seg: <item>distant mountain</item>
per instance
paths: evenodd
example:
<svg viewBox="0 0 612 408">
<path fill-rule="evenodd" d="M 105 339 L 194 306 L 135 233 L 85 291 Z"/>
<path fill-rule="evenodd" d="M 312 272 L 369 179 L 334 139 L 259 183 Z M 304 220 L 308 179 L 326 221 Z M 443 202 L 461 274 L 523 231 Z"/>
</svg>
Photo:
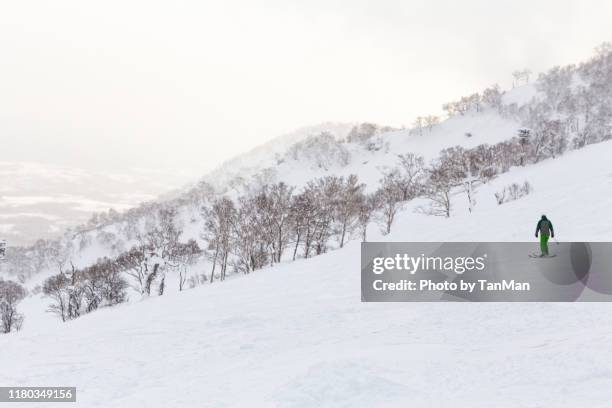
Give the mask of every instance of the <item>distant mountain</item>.
<svg viewBox="0 0 612 408">
<path fill-rule="evenodd" d="M 0 161 L 0 238 L 6 239 L 11 246 L 32 244 L 35 240 L 57 237 L 67 228 L 86 223 L 93 213 L 111 210 L 124 211 L 146 201 L 157 200 L 166 200 L 178 197 L 196 184 L 190 181 L 194 175 L 148 169 L 133 169 L 126 173 L 101 172 L 87 171 L 81 169 L 40 163 Z M 302 128 L 275 138 L 266 143 L 223 164 L 202 179 L 220 187 L 228 180 L 240 174 L 248 175 L 273 162 L 274 156 L 284 151 L 289 145 L 321 132 L 328 132 L 340 139 L 345 137 L 355 124 L 330 122 Z"/>
<path fill-rule="evenodd" d="M 141 202 L 154 199 L 161 193 L 169 190 L 185 182 L 185 175 L 141 169 L 135 169 L 125 174 L 115 174 L 111 171 L 103 173 L 86 171 L 68 167 L 37 163 L 0 161 L 0 237 L 8 240 L 10 246 L 31 244 L 37 239 L 59 236 L 65 228 L 86 222 L 93 212 L 106 211 L 111 208 L 122 211 L 137 205 Z"/>
</svg>

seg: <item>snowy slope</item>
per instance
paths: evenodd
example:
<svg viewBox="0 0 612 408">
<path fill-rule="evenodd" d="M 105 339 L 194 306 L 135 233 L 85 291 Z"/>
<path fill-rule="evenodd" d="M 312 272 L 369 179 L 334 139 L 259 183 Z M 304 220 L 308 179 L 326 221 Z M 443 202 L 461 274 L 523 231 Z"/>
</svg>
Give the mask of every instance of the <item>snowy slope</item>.
<svg viewBox="0 0 612 408">
<path fill-rule="evenodd" d="M 281 181 L 299 187 L 314 178 L 333 174 L 343 176 L 354 174 L 371 189 L 375 189 L 385 170 L 397 164 L 397 155 L 410 152 L 424 156 L 427 161 L 436 157 L 442 149 L 454 146 L 469 148 L 484 144 L 494 144 L 514 137 L 521 126 L 519 122 L 500 116 L 494 109 L 487 109 L 483 112 L 470 112 L 463 116 L 455 116 L 446 120 L 435 126 L 430 130 L 424 129 L 421 134 L 413 130 L 403 130 L 383 132 L 373 138 L 381 147 L 377 150 L 368 150 L 362 143 L 343 143 L 338 146 L 347 152 L 347 163 L 337 160 L 331 160 L 323 166 L 311 157 L 294 159 L 286 153 L 291 144 L 277 143 L 268 143 L 261 148 L 232 160 L 203 178 L 221 192 L 231 192 L 231 181 L 237 178 L 252 182 L 257 176 L 265 174 L 265 181 L 272 183 Z M 343 132 L 338 131 L 334 134 L 339 141 L 351 128 L 345 128 Z M 291 142 L 306 139 L 305 133 L 301 133 L 302 138 L 290 138 Z M 318 153 L 327 153 L 314 151 L 311 155 L 316 157 Z M 515 92 L 525 91 L 521 89 Z M 314 136 L 316 132 L 309 134 Z"/>
<path fill-rule="evenodd" d="M 203 180 L 212 184 L 218 188 L 222 188 L 228 181 L 235 177 L 250 177 L 264 169 L 276 164 L 276 157 L 283 154 L 293 144 L 302 141 L 308 137 L 320 134 L 322 132 L 328 132 L 338 139 L 343 139 L 356 124 L 354 123 L 341 123 L 327 122 L 317 125 L 304 127 L 275 138 L 245 153 L 239 155 L 227 161 L 206 175 Z"/>
<path fill-rule="evenodd" d="M 329 123 L 303 128 L 275 139 L 226 163 L 202 179 L 214 186 L 218 194 L 228 194 L 235 197 L 248 185 L 254 186 L 261 182 L 270 183 L 283 181 L 300 189 L 310 180 L 327 175 L 347 176 L 355 173 L 370 191 L 375 190 L 384 172 L 397 164 L 399 154 L 411 152 L 424 156 L 428 161 L 437 156 L 442 149 L 453 146 L 473 147 L 482 144 L 494 144 L 514 137 L 521 126 L 518 121 L 502 117 L 496 110 L 488 108 L 481 112 L 470 112 L 452 117 L 420 133 L 413 130 L 381 131 L 371 138 L 378 144 L 377 149 L 369 149 L 361 142 L 342 142 L 355 124 Z M 102 256 L 114 257 L 134 244 L 122 239 L 121 225 L 116 222 L 93 229 L 88 227 L 73 240 L 74 252 L 71 259 L 77 267 L 86 267 Z M 338 144 L 334 147 L 346 153 L 347 160 L 343 162 L 333 155 L 327 158 L 324 166 L 319 163 L 318 155 L 329 153 L 315 143 L 311 151 L 302 152 L 300 157 L 295 158 L 289 152 L 294 145 L 309 138 L 318 136 L 322 132 L 331 133 Z M 200 240 L 202 228 L 198 202 L 194 205 L 183 205 L 179 210 L 185 229 L 184 240 L 191 238 Z M 510 90 L 505 97 L 521 100 L 527 99 L 524 95 L 534 93 L 533 85 Z M 39 270 L 36 283 L 26 282 L 31 289 L 44 278 L 57 272 L 54 264 L 52 270 Z M 180 198 L 190 193 L 187 187 L 169 194 L 159 202 Z M 113 247 L 99 237 L 104 234 L 113 235 L 119 240 Z M 58 180 L 73 178 L 79 184 L 83 180 L 69 171 L 65 176 L 52 178 Z M 67 212 L 73 219 L 88 216 L 89 212 L 85 211 L 78 214 Z M 90 188 L 94 192 L 107 190 L 92 181 Z M 70 210 L 71 206 L 60 200 L 56 205 L 66 211 Z M 82 248 L 83 236 L 91 243 Z M 23 204 L 14 211 L 24 211 Z M 8 219 L 5 229 L 12 228 Z M 0 210 L 4 200 L 0 196 Z M 104 204 L 97 203 L 99 211 Z M 3 221 L 0 214 L 0 227 Z M 119 205 L 119 209 L 127 207 Z"/>
<path fill-rule="evenodd" d="M 248 152 L 231 159 L 202 178 L 222 192 L 229 192 L 228 184 L 235 178 L 250 180 L 263 172 L 267 172 L 268 181 L 273 182 L 283 181 L 293 185 L 300 186 L 313 178 L 330 174 L 344 175 L 357 174 L 363 182 L 372 187 L 378 183 L 383 170 L 395 164 L 398 154 L 409 152 L 417 153 L 429 160 L 437 156 L 442 149 L 453 146 L 474 147 L 480 144 L 494 144 L 514 137 L 521 126 L 520 122 L 501 116 L 495 109 L 487 108 L 482 112 L 469 111 L 466 115 L 459 115 L 449 118 L 434 126 L 431 130 L 423 129 L 422 134 L 412 129 L 382 132 L 378 135 L 382 149 L 374 151 L 367 150 L 360 143 L 346 143 L 342 145 L 349 153 L 349 163 L 333 163 L 328 166 L 319 166 L 311 160 L 294 160 L 285 155 L 288 149 L 296 143 L 326 131 L 339 140 L 344 139 L 356 123 L 328 123 L 302 128 L 274 139 Z M 509 90 L 503 94 L 503 103 L 508 104 L 515 104 L 519 107 L 531 102 L 538 94 L 534 84 L 528 84 Z"/>
<path fill-rule="evenodd" d="M 294 159 L 286 155 L 281 163 L 276 162 L 279 152 L 284 154 L 291 145 L 323 131 L 331 132 L 339 141 L 346 136 L 354 124 L 338 124 L 328 123 L 302 129 L 274 140 L 225 164 L 205 178 L 216 185 L 221 191 L 228 191 L 228 180 L 238 175 L 245 179 L 250 180 L 265 169 L 271 169 L 272 178 L 269 182 L 283 181 L 299 188 L 314 178 L 332 174 L 347 176 L 355 173 L 370 191 L 375 190 L 384 171 L 397 164 L 399 154 L 413 152 L 424 156 L 427 160 L 434 159 L 443 148 L 457 145 L 469 148 L 485 143 L 492 144 L 509 139 L 516 135 L 520 123 L 501 117 L 494 109 L 487 109 L 483 112 L 470 112 L 463 116 L 459 115 L 446 120 L 429 130 L 424 129 L 422 133 L 406 130 L 379 133 L 381 149 L 372 151 L 367 149 L 361 143 L 341 143 L 342 148 L 348 151 L 350 158 L 347 164 L 333 163 L 326 167 L 318 166 L 307 158 Z M 71 261 L 78 269 L 90 265 L 103 256 L 115 257 L 136 243 L 121 239 L 121 225 L 112 224 L 101 229 L 86 233 L 91 243 L 82 248 L 78 238 L 74 240 Z M 48 301 L 35 294 L 25 300 L 20 307 L 30 323 L 44 326 L 56 324 L 55 318 L 44 312 Z M 187 206 L 180 211 L 181 225 L 184 229 L 183 240 L 194 239 L 205 245 L 201 238 L 203 227 L 198 208 L 191 208 Z M 50 269 L 40 271 L 25 283 L 28 288 L 33 289 L 48 277 L 58 273 L 56 265 L 52 264 Z M 122 241 L 118 248 L 113 249 L 99 239 L 101 233 L 113 234 Z M 528 87 L 520 87 L 509 92 L 523 94 Z M 174 291 L 175 279 L 171 278 L 168 283 L 170 292 Z M 437 221 L 428 217 L 424 217 L 426 223 Z M 200 268 L 207 271 L 208 267 L 204 261 Z M 472 134 L 467 138 L 466 133 Z"/>
<path fill-rule="evenodd" d="M 366 304 L 360 302 L 359 245 L 355 240 L 344 248 L 315 258 L 288 263 L 220 284 L 201 287 L 181 293 L 105 309 L 56 327 L 28 323 L 22 332 L 0 337 L 3 364 L 12 367 L 10 371 L 0 370 L 0 385 L 73 385 L 78 387 L 78 407 L 132 407 L 205 406 L 326 407 L 454 406 L 471 407 L 608 407 L 612 373 L 610 304 Z M 530 167 L 511 170 L 478 191 L 476 211 L 469 215 L 459 196 L 451 219 L 429 217 L 413 211 L 418 202 L 414 202 L 401 214 L 391 234 L 383 238 L 373 226 L 369 237 L 374 240 L 530 240 L 539 214 L 545 212 L 554 223 L 559 240 L 609 241 L 612 217 L 604 216 L 612 204 L 611 142 L 603 142 Z M 535 191 L 525 198 L 498 207 L 492 194 L 507 184 L 528 179 Z"/>
<path fill-rule="evenodd" d="M 556 159 L 545 160 L 537 164 L 514 169 L 501 175 L 489 184 L 479 187 L 476 191 L 476 204 L 473 215 L 468 212 L 465 194 L 458 194 L 453 199 L 454 208 L 450 219 L 423 216 L 411 210 L 425 203 L 416 199 L 408 209 L 400 215 L 397 226 L 385 240 L 396 241 L 525 241 L 532 238 L 539 215 L 546 214 L 554 224 L 557 239 L 565 241 L 610 241 L 612 232 L 612 218 L 610 212 L 612 201 L 612 168 L 609 163 L 612 152 L 612 140 L 572 151 Z M 521 183 L 528 180 L 534 190 L 530 195 L 498 206 L 493 193 L 514 182 Z"/>
</svg>

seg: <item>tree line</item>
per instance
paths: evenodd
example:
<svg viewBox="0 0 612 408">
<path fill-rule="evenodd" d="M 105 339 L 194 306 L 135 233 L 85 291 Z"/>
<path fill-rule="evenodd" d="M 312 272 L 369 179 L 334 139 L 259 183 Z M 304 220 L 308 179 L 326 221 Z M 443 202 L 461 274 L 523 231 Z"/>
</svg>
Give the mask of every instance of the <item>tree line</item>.
<svg viewBox="0 0 612 408">
<path fill-rule="evenodd" d="M 213 198 L 199 209 L 200 241 L 192 239 L 182 242 L 183 231 L 177 206 L 162 206 L 146 219 L 141 229 L 136 228 L 134 245 L 114 258 L 104 258 L 84 269 L 70 268 L 66 271 L 61 267 L 65 262 L 58 261 L 60 273 L 47 279 L 43 286 L 43 293 L 53 300 L 50 310 L 66 321 L 100 308 L 126 301 L 129 285 L 142 296 L 163 295 L 168 271 L 176 271 L 179 290 L 205 282 L 224 281 L 230 272 L 246 274 L 283 261 L 316 256 L 335 248 L 341 248 L 350 240 L 356 238 L 366 241 L 368 226 L 375 223 L 385 235 L 391 232 L 397 215 L 409 201 L 420 197 L 425 204 L 417 209 L 428 215 L 450 217 L 456 195 L 463 195 L 471 212 L 476 204 L 475 195 L 478 187 L 514 166 L 522 166 L 561 154 L 568 148 L 564 137 L 554 137 L 521 129 L 515 138 L 493 145 L 481 145 L 468 149 L 458 146 L 442 150 L 438 158 L 426 164 L 424 158 L 411 152 L 397 155 L 397 164 L 384 172 L 376 189 L 368 192 L 356 175 L 342 176 L 331 175 L 313 179 L 300 188 L 281 182 L 248 188 L 238 197 L 221 196 Z M 202 259 L 209 260 L 210 270 L 188 275 L 188 269 Z"/>
</svg>

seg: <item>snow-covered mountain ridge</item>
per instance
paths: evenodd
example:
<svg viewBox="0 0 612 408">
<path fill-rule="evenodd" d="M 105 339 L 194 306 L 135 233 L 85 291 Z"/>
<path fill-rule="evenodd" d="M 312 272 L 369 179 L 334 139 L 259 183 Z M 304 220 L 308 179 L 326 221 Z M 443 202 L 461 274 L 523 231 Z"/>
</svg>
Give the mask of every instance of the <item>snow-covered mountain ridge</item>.
<svg viewBox="0 0 612 408">
<path fill-rule="evenodd" d="M 73 254 L 71 258 L 76 266 L 85 266 L 102 256 L 114 256 L 129 248 L 131 240 L 125 238 L 126 217 L 142 220 L 161 206 L 170 205 L 179 208 L 180 217 L 185 226 L 184 239 L 192 238 L 199 241 L 202 229 L 200 220 L 200 208 L 213 197 L 224 193 L 236 198 L 243 190 L 266 184 L 283 182 L 300 188 L 312 179 L 331 175 L 342 176 L 357 175 L 368 191 L 375 191 L 383 174 L 397 164 L 399 153 L 412 152 L 422 155 L 428 160 L 433 159 L 443 148 L 456 145 L 470 148 L 482 144 L 494 144 L 514 137 L 520 127 L 519 121 L 502 117 L 490 108 L 484 112 L 472 113 L 447 119 L 429 130 L 424 129 L 421 135 L 413 130 L 380 131 L 377 127 L 368 141 L 372 144 L 345 141 L 353 126 L 348 125 L 318 126 L 315 133 L 310 130 L 271 143 L 275 148 L 264 146 L 227 163 L 203 178 L 199 184 L 181 192 L 176 192 L 165 201 L 152 201 L 123 213 L 114 211 L 100 213 L 87 225 L 69 231 L 59 242 L 72 241 Z M 329 140 L 321 142 L 321 134 L 329 136 Z M 25 269 L 26 276 L 36 271 Z M 49 245 L 42 241 L 35 245 Z M 57 269 L 52 262 L 51 269 Z M 312 141 L 307 146 L 304 141 Z M 525 90 L 517 89 L 517 93 Z"/>
</svg>

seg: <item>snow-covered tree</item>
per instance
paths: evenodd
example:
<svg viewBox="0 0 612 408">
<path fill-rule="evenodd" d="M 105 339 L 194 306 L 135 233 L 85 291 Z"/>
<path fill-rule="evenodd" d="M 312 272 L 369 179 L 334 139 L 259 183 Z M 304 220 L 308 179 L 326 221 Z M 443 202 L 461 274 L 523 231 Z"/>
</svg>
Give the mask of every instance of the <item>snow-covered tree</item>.
<svg viewBox="0 0 612 408">
<path fill-rule="evenodd" d="M 423 128 L 425 127 L 425 118 L 421 116 L 417 116 L 413 124 L 413 130 L 420 136 L 422 136 L 423 132 Z"/>
<path fill-rule="evenodd" d="M 527 68 L 522 70 L 517 70 L 512 73 L 513 79 L 514 79 L 512 85 L 513 88 L 520 85 L 528 84 L 532 72 L 528 69 Z"/>
<path fill-rule="evenodd" d="M 284 250 L 288 243 L 288 237 L 289 233 L 288 222 L 291 215 L 291 201 L 294 188 L 282 182 L 272 185 L 266 189 L 265 200 L 265 210 L 268 214 L 267 221 L 268 227 L 274 239 L 273 243 L 275 251 L 274 258 L 274 262 L 280 262 Z"/>
<path fill-rule="evenodd" d="M 0 279 L 0 319 L 2 324 L 1 328 L 4 333 L 8 333 L 15 330 L 20 330 L 24 319 L 22 314 L 18 313 L 17 308 L 18 303 L 26 297 L 26 291 L 24 287 L 18 283 L 10 280 L 6 281 Z"/>
<path fill-rule="evenodd" d="M 482 102 L 487 105 L 499 111 L 502 105 L 502 94 L 499 85 L 496 84 L 484 90 L 482 96 Z"/>
<path fill-rule="evenodd" d="M 425 117 L 425 125 L 430 132 L 432 131 L 433 127 L 437 125 L 440 121 L 440 119 L 438 116 L 434 115 L 429 115 Z"/>
<path fill-rule="evenodd" d="M 287 159 L 299 160 L 313 163 L 318 168 L 328 169 L 333 166 L 345 166 L 349 164 L 350 160 L 350 153 L 346 148 L 343 143 L 339 141 L 329 132 L 322 132 L 321 134 L 309 137 L 292 145 L 287 151 Z"/>
<path fill-rule="evenodd" d="M 367 242 L 367 229 L 369 225 L 372 220 L 374 213 L 378 210 L 379 206 L 379 201 L 375 194 L 369 194 L 367 195 L 361 195 L 361 199 L 359 204 L 358 213 L 358 222 L 361 232 L 361 236 L 362 242 Z"/>
<path fill-rule="evenodd" d="M 339 238 L 339 245 L 342 249 L 348 234 L 349 236 L 353 230 L 359 216 L 360 206 L 363 200 L 363 191 L 366 185 L 359 183 L 357 175 L 349 175 L 346 179 L 341 178 L 341 184 L 335 207 L 336 214 L 335 218 L 337 222 L 336 232 Z"/>
<path fill-rule="evenodd" d="M 232 229 L 236 215 L 236 209 L 233 201 L 225 197 L 223 197 L 215 200 L 210 208 L 204 208 L 202 214 L 205 221 L 205 229 L 201 237 L 208 243 L 208 248 L 212 253 L 211 259 L 212 261 L 212 268 L 210 278 L 210 283 L 214 283 L 215 271 L 217 264 L 220 268 L 220 279 L 224 280 L 225 278 L 230 249 Z"/>
<path fill-rule="evenodd" d="M 379 131 L 379 127 L 375 124 L 371 123 L 362 123 L 353 127 L 347 136 L 346 140 L 350 143 L 365 143 Z"/>
<path fill-rule="evenodd" d="M 429 206 L 420 210 L 429 215 L 450 217 L 451 207 L 451 190 L 459 184 L 461 177 L 456 165 L 452 160 L 442 158 L 433 163 L 427 170 L 427 180 L 425 187 L 424 196 L 429 200 Z M 446 153 L 450 156 L 452 153 Z"/>
<path fill-rule="evenodd" d="M 402 182 L 402 178 L 398 170 L 394 169 L 383 176 L 379 189 L 375 193 L 379 203 L 379 219 L 383 226 L 383 232 L 389 234 L 397 213 L 402 209 L 405 203 L 400 186 Z"/>
<path fill-rule="evenodd" d="M 167 269 L 175 266 L 174 261 L 180 244 L 179 240 L 182 233 L 182 229 L 177 218 L 178 210 L 171 206 L 167 206 L 159 209 L 154 220 L 148 224 L 145 233 L 141 238 L 141 246 L 143 243 L 146 250 L 145 263 L 149 272 L 145 284 L 145 294 L 150 295 L 155 286 L 154 294 L 163 295 L 165 287 L 165 280 Z"/>
<path fill-rule="evenodd" d="M 315 198 L 310 189 L 306 189 L 302 192 L 293 196 L 291 206 L 290 228 L 295 240 L 292 258 L 295 261 L 299 247 L 303 245 L 304 251 L 304 255 L 307 259 L 311 247 L 316 226 L 316 222 L 319 209 L 318 204 L 315 200 Z"/>
<path fill-rule="evenodd" d="M 147 256 L 147 250 L 144 244 L 132 247 L 129 251 L 127 251 L 121 254 L 117 257 L 116 262 L 120 269 L 131 278 L 130 285 L 142 295 L 146 294 L 147 289 L 146 285 L 149 280 L 149 274 L 150 272 L 145 261 Z"/>
<path fill-rule="evenodd" d="M 317 214 L 314 225 L 314 229 L 312 237 L 312 247 L 317 255 L 327 252 L 329 240 L 333 233 L 333 226 L 336 214 L 336 202 L 342 188 L 342 179 L 336 176 L 328 176 L 316 179 L 308 183 L 305 189 L 307 193 L 312 195 L 317 205 Z M 308 253 L 304 255 L 308 258 Z"/>
<path fill-rule="evenodd" d="M 188 268 L 195 263 L 200 256 L 202 252 L 198 244 L 195 240 L 191 239 L 186 243 L 179 243 L 177 247 L 172 260 L 174 264 L 173 267 L 179 271 L 179 291 L 183 290 L 188 278 Z"/>
</svg>

